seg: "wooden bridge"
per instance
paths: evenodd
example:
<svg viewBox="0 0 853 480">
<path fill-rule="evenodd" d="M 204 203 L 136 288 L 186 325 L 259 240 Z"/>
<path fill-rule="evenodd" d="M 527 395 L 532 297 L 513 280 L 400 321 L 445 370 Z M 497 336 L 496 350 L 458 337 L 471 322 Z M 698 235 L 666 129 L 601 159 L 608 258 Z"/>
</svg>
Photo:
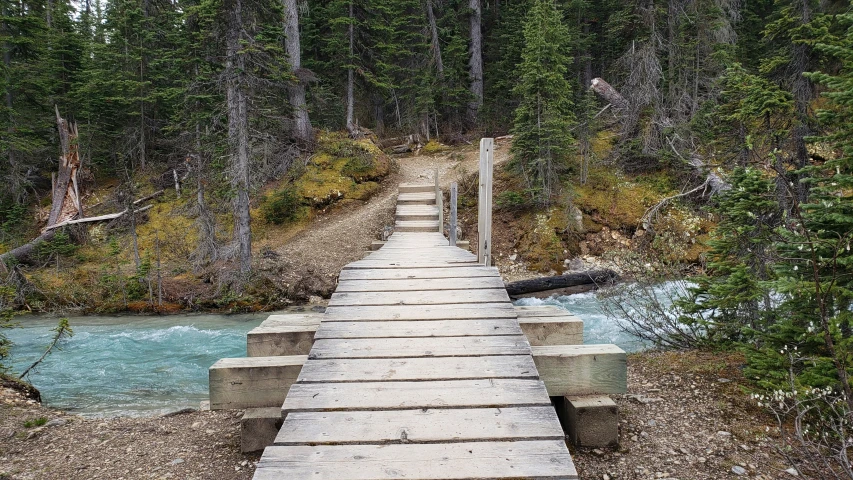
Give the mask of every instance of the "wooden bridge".
<svg viewBox="0 0 853 480">
<path fill-rule="evenodd" d="M 322 316 L 273 316 L 249 335 L 247 359 L 223 359 L 210 369 L 211 408 L 249 408 L 244 419 L 244 450 L 266 447 L 255 472 L 254 479 L 578 479 L 552 399 L 584 394 L 585 407 L 563 406 L 567 423 L 586 415 L 607 423 L 608 435 L 615 438 L 616 410 L 609 398 L 587 396 L 625 392 L 625 354 L 615 346 L 568 345 L 582 342 L 582 324 L 578 319 L 547 309 L 513 307 L 496 268 L 482 266 L 470 252 L 449 245 L 440 231 L 434 186 L 400 185 L 395 232 L 379 250 L 343 268 L 336 291 Z"/>
</svg>

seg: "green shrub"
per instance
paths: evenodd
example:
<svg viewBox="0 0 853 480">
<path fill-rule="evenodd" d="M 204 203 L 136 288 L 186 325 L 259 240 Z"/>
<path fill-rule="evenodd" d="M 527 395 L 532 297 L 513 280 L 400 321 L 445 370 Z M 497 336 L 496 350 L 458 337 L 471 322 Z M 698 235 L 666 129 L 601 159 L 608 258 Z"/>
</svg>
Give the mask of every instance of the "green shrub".
<svg viewBox="0 0 853 480">
<path fill-rule="evenodd" d="M 24 422 L 24 427 L 27 428 L 39 427 L 44 425 L 47 423 L 48 419 L 45 417 L 39 417 L 34 419 L 28 420 Z"/>
<path fill-rule="evenodd" d="M 266 197 L 261 207 L 261 211 L 263 216 L 266 221 L 273 224 L 280 225 L 295 220 L 298 216 L 301 205 L 301 200 L 293 188 L 286 188 L 276 192 L 271 195 Z"/>
<path fill-rule="evenodd" d="M 509 210 L 522 210 L 530 207 L 531 203 L 529 198 L 523 194 L 518 192 L 508 190 L 500 193 L 495 200 L 495 205 L 498 209 Z"/>
</svg>

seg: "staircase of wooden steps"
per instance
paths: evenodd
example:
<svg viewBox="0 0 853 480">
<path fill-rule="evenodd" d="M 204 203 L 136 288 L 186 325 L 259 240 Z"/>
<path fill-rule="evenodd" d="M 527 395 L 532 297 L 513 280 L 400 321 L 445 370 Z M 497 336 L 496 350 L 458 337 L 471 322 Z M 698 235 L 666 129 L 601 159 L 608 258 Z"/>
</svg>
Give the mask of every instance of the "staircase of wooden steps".
<svg viewBox="0 0 853 480">
<path fill-rule="evenodd" d="M 556 307 L 513 307 L 496 268 L 481 266 L 470 252 L 448 245 L 448 240 L 438 231 L 439 217 L 435 185 L 404 185 L 400 187 L 395 234 L 364 259 L 343 268 L 337 287 L 324 314 L 273 315 L 247 335 L 247 358 L 219 360 L 210 370 L 211 409 L 247 409 L 243 422 L 243 451 L 265 450 L 253 478 L 264 479 L 578 479 L 566 442 L 565 427 L 576 444 L 601 446 L 615 442 L 618 413 L 607 395 L 626 392 L 626 353 L 612 345 L 583 345 L 583 321 Z"/>
</svg>

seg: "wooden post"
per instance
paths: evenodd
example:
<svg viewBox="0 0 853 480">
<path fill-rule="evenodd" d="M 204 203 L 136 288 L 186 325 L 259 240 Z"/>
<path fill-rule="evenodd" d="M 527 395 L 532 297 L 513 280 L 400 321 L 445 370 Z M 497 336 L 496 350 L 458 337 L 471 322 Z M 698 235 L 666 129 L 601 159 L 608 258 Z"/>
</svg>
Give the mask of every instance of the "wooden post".
<svg viewBox="0 0 853 480">
<path fill-rule="evenodd" d="M 435 170 L 435 186 L 436 204 L 438 211 L 438 232 L 443 234 L 443 197 L 442 192 L 439 185 L 439 171 L 437 167 Z"/>
<path fill-rule="evenodd" d="M 456 182 L 451 183 L 450 212 L 449 237 L 449 246 L 456 246 L 457 240 L 457 205 L 458 187 Z"/>
<path fill-rule="evenodd" d="M 494 138 L 481 138 L 480 145 L 479 182 L 478 213 L 478 262 L 488 266 L 492 265 L 491 252 L 492 208 L 493 153 Z"/>
</svg>

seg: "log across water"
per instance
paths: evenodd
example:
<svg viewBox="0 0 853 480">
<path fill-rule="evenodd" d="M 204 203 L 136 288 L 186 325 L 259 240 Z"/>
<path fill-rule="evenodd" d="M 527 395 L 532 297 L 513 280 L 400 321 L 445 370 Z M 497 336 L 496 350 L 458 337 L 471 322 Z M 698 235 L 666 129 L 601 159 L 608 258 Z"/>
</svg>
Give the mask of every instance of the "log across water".
<svg viewBox="0 0 853 480">
<path fill-rule="evenodd" d="M 618 275 L 613 270 L 607 269 L 600 269 L 562 275 L 510 282 L 506 286 L 507 293 L 513 297 L 530 293 L 588 285 L 593 286 L 598 286 L 611 283 L 618 279 Z"/>
</svg>

